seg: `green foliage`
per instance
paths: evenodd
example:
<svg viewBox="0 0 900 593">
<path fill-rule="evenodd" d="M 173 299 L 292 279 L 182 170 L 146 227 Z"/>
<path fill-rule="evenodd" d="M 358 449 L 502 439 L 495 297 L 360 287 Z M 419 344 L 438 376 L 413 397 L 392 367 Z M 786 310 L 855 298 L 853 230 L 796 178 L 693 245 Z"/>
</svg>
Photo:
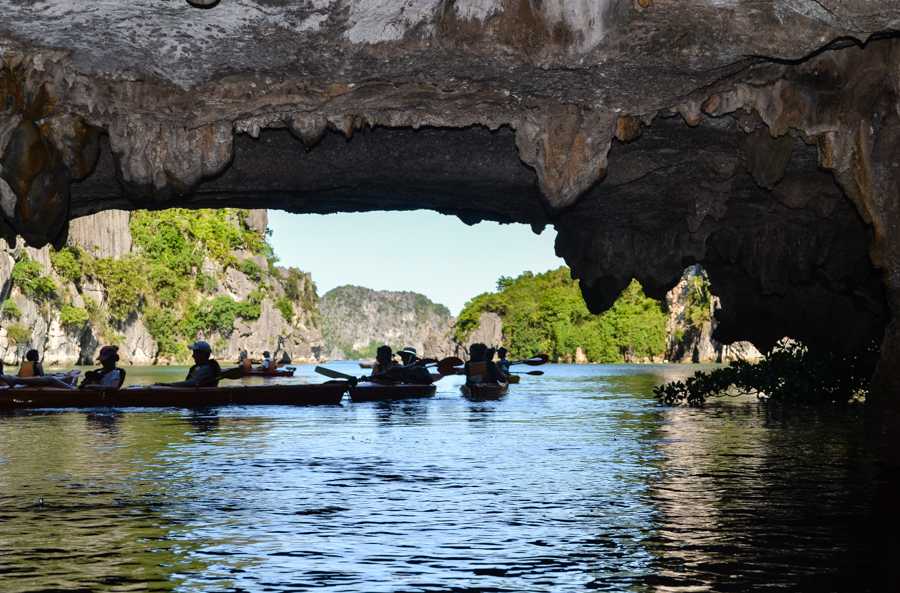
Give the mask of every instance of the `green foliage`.
<svg viewBox="0 0 900 593">
<path fill-rule="evenodd" d="M 217 287 L 217 281 L 213 276 L 200 272 L 198 272 L 195 278 L 195 285 L 196 289 L 203 293 L 208 294 L 214 292 Z"/>
<path fill-rule="evenodd" d="M 712 297 L 710 283 L 705 272 L 690 277 L 689 282 L 689 289 L 685 314 L 686 321 L 692 326 L 698 328 L 711 319 Z"/>
<path fill-rule="evenodd" d="M 275 305 L 282 315 L 285 320 L 289 323 L 292 321 L 294 314 L 294 310 L 293 305 L 290 299 L 286 297 L 281 297 L 275 301 Z"/>
<path fill-rule="evenodd" d="M 467 303 L 456 322 L 453 337 L 463 343 L 479 324 L 480 315 L 484 312 L 494 312 L 503 319 L 504 342 L 513 358 L 527 357 L 539 352 L 545 352 L 556 358 L 574 358 L 576 349 L 581 347 L 588 359 L 597 362 L 619 362 L 662 355 L 665 347 L 665 315 L 660 304 L 644 295 L 639 283 L 633 281 L 623 292 L 610 310 L 600 315 L 594 315 L 586 308 L 577 282 L 571 279 L 568 268 L 562 268 L 537 275 L 527 272 L 514 279 L 502 277 L 498 282 L 499 292 L 480 294 Z"/>
<path fill-rule="evenodd" d="M 784 341 L 777 344 L 760 362 L 734 361 L 728 367 L 696 373 L 685 381 L 676 381 L 657 386 L 653 393 L 661 403 L 672 405 L 683 403 L 692 406 L 702 406 L 708 397 L 728 395 L 753 395 L 775 401 L 808 404 L 838 403 L 843 404 L 865 397 L 868 392 L 871 373 L 878 355 L 876 346 L 859 355 L 844 356 L 831 353 L 813 352 L 796 342 Z"/>
<path fill-rule="evenodd" d="M 182 329 L 177 318 L 171 310 L 157 307 L 149 307 L 145 313 L 144 319 L 149 332 L 157 344 L 160 356 L 177 356 L 183 353 L 183 346 L 181 342 L 182 334 Z"/>
<path fill-rule="evenodd" d="M 79 284 L 85 273 L 85 263 L 90 257 L 76 246 L 68 246 L 58 251 L 53 249 L 50 250 L 50 259 L 53 267 L 57 274 L 66 280 L 75 284 Z"/>
<path fill-rule="evenodd" d="M 60 322 L 62 326 L 68 329 L 81 329 L 90 320 L 90 315 L 86 309 L 78 307 L 68 304 L 64 304 L 60 309 Z"/>
<path fill-rule="evenodd" d="M 258 282 L 263 278 L 263 269 L 251 259 L 245 259 L 240 262 L 239 267 L 240 271 L 242 272 L 251 279 Z"/>
<path fill-rule="evenodd" d="M 19 287 L 25 295 L 37 301 L 47 301 L 54 300 L 57 295 L 57 286 L 52 279 L 44 275 L 39 263 L 31 259 L 25 253 L 14 265 L 11 276 L 14 285 Z"/>
<path fill-rule="evenodd" d="M 21 311 L 15 302 L 10 299 L 5 299 L 0 306 L 0 316 L 6 319 L 13 319 L 18 320 L 21 316 Z"/>
<path fill-rule="evenodd" d="M 145 263 L 141 258 L 133 256 L 127 256 L 120 259 L 103 258 L 94 261 L 94 273 L 106 289 L 107 305 L 111 319 L 123 323 L 131 314 L 140 310 L 143 302 L 143 296 L 147 289 Z"/>
<path fill-rule="evenodd" d="M 166 306 L 172 306 L 181 298 L 186 294 L 189 288 L 189 279 L 186 277 L 158 262 L 151 262 L 148 266 L 147 276 L 150 287 L 159 303 Z"/>
<path fill-rule="evenodd" d="M 7 325 L 6 329 L 8 338 L 14 343 L 18 345 L 23 345 L 28 343 L 31 338 L 31 329 L 27 326 L 21 323 L 14 323 Z"/>
</svg>

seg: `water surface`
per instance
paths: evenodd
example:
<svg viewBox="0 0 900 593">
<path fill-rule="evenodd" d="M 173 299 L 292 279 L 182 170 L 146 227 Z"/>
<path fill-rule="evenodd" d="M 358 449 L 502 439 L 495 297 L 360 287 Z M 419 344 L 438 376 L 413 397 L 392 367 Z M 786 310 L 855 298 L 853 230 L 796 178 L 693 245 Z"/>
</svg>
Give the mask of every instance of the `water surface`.
<svg viewBox="0 0 900 593">
<path fill-rule="evenodd" d="M 857 413 L 772 410 L 753 401 L 731 402 L 700 410 L 660 408 L 649 394 L 654 384 L 694 370 L 683 366 L 544 366 L 544 377 L 527 377 L 501 401 L 473 403 L 458 396 L 459 377 L 444 379 L 432 399 L 322 407 L 227 407 L 203 410 L 46 410 L 0 416 L 0 590 L 5 591 L 549 591 L 871 591 L 865 571 L 865 519 L 870 513 L 875 472 L 867 454 L 861 419 Z M 185 369 L 129 369 L 130 384 L 179 379 Z M 318 381 L 310 366 L 302 366 L 294 382 Z M 350 363 L 329 365 L 356 374 L 363 372 Z"/>
</svg>

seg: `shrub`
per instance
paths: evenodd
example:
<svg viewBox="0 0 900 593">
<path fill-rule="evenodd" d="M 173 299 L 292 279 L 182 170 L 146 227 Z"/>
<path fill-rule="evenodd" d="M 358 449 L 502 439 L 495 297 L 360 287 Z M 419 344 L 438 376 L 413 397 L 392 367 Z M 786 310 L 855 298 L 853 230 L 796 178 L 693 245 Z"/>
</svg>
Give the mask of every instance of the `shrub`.
<svg viewBox="0 0 900 593">
<path fill-rule="evenodd" d="M 181 341 L 181 329 L 178 321 L 172 311 L 162 309 L 158 307 L 149 307 L 146 312 L 144 318 L 148 331 L 156 342 L 159 356 L 175 356 L 182 354 Z"/>
<path fill-rule="evenodd" d="M 57 288 L 52 279 L 44 275 L 40 264 L 30 259 L 27 255 L 23 254 L 20 260 L 14 265 L 11 276 L 14 284 L 20 288 L 25 295 L 39 301 L 44 301 L 56 299 Z"/>
<path fill-rule="evenodd" d="M 661 403 L 672 405 L 683 403 L 692 406 L 701 406 L 708 397 L 728 395 L 751 395 L 776 401 L 802 403 L 847 403 L 865 396 L 868 392 L 871 373 L 878 355 L 877 347 L 873 346 L 858 355 L 843 355 L 826 352 L 813 352 L 797 342 L 782 341 L 766 354 L 764 359 L 756 363 L 735 360 L 726 367 L 707 372 L 699 371 L 685 381 L 674 381 L 655 387 L 654 394 Z"/>
<path fill-rule="evenodd" d="M 60 309 L 60 322 L 62 326 L 68 329 L 81 329 L 90 320 L 90 315 L 86 309 L 78 307 L 68 304 L 64 304 Z"/>
<path fill-rule="evenodd" d="M 58 251 L 51 249 L 50 254 L 51 263 L 54 269 L 61 277 L 70 282 L 79 284 L 84 274 L 85 260 L 86 255 L 77 246 L 68 246 Z"/>
<path fill-rule="evenodd" d="M 239 264 L 239 269 L 252 280 L 259 282 L 264 274 L 262 268 L 251 259 L 244 259 Z"/>
<path fill-rule="evenodd" d="M 0 307 L 0 315 L 4 318 L 18 320 L 21 316 L 21 311 L 15 302 L 10 299 L 5 299 Z"/>
<path fill-rule="evenodd" d="M 132 314 L 140 310 L 146 286 L 144 263 L 141 259 L 133 256 L 128 256 L 121 259 L 98 259 L 95 263 L 95 274 L 106 289 L 108 310 L 111 318 L 116 321 L 123 322 Z"/>
<path fill-rule="evenodd" d="M 214 292 L 218 285 L 216 280 L 213 276 L 200 272 L 198 272 L 195 281 L 195 285 L 197 289 L 206 294 Z"/>
<path fill-rule="evenodd" d="M 154 262 L 149 265 L 148 278 L 155 297 L 158 302 L 163 305 L 170 306 L 174 304 L 185 295 L 189 287 L 188 280 L 184 276 L 160 263 Z"/>
<path fill-rule="evenodd" d="M 281 297 L 276 301 L 275 305 L 282 315 L 285 320 L 289 323 L 293 320 L 294 312 L 293 305 L 288 297 Z"/>
<path fill-rule="evenodd" d="M 31 336 L 31 329 L 26 325 L 19 323 L 8 324 L 6 329 L 9 340 L 18 345 L 23 345 L 29 343 Z"/>
</svg>

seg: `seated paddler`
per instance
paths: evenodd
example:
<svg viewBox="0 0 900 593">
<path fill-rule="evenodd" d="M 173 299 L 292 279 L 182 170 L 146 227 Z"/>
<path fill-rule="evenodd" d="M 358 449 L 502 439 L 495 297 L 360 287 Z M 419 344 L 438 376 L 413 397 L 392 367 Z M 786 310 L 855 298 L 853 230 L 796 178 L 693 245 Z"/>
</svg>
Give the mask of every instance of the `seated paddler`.
<svg viewBox="0 0 900 593">
<path fill-rule="evenodd" d="M 175 387 L 213 387 L 217 386 L 221 370 L 220 366 L 216 360 L 211 358 L 211 348 L 208 342 L 200 340 L 193 343 L 189 348 L 192 352 L 192 356 L 195 363 L 189 370 L 185 381 L 166 383 L 159 383 L 156 385 Z"/>
<path fill-rule="evenodd" d="M 118 346 L 106 345 L 101 348 L 98 355 L 98 360 L 102 366 L 100 369 L 91 370 L 86 373 L 79 387 L 82 388 L 98 388 L 119 389 L 123 385 L 126 373 L 123 369 L 117 367 L 117 363 L 120 359 L 118 353 Z"/>
<path fill-rule="evenodd" d="M 381 383 L 396 383 L 402 380 L 400 367 L 394 362 L 392 348 L 387 345 L 382 345 L 376 349 L 376 359 L 370 376 L 370 380 Z"/>
<path fill-rule="evenodd" d="M 44 376 L 44 373 L 42 365 L 39 359 L 39 352 L 35 349 L 31 349 L 26 352 L 25 359 L 21 364 L 18 373 L 18 377 L 26 378 L 33 377 L 39 377 Z"/>
<path fill-rule="evenodd" d="M 465 365 L 466 383 L 470 385 L 484 383 L 489 383 L 506 382 L 506 376 L 499 370 L 494 362 L 487 359 L 488 347 L 482 343 L 473 343 L 469 349 L 470 359 Z"/>
<path fill-rule="evenodd" d="M 408 346 L 398 352 L 402 362 L 401 368 L 403 373 L 401 375 L 403 383 L 420 384 L 431 384 L 433 381 L 431 374 L 425 366 L 428 363 L 434 361 L 431 359 L 423 359 L 418 357 L 416 349 Z"/>
</svg>

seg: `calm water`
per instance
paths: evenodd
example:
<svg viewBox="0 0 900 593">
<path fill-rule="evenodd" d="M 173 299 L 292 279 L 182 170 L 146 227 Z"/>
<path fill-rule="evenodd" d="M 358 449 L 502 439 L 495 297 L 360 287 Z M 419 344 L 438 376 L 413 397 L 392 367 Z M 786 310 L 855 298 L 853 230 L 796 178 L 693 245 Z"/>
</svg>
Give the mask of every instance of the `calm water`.
<svg viewBox="0 0 900 593">
<path fill-rule="evenodd" d="M 0 589 L 4 591 L 496 591 L 870 591 L 865 534 L 877 475 L 867 455 L 861 418 L 853 413 L 780 412 L 755 403 L 730 403 L 699 410 L 661 408 L 649 396 L 654 383 L 690 372 L 690 367 L 576 366 L 546 365 L 544 378 L 527 377 L 502 401 L 472 404 L 457 395 L 458 377 L 441 381 L 438 396 L 429 400 L 319 407 L 245 407 L 206 410 L 42 411 L 0 416 Z M 179 378 L 184 369 L 132 369 L 130 383 Z M 293 381 L 317 381 L 309 366 Z M 353 364 L 328 365 L 361 374 Z"/>
</svg>

